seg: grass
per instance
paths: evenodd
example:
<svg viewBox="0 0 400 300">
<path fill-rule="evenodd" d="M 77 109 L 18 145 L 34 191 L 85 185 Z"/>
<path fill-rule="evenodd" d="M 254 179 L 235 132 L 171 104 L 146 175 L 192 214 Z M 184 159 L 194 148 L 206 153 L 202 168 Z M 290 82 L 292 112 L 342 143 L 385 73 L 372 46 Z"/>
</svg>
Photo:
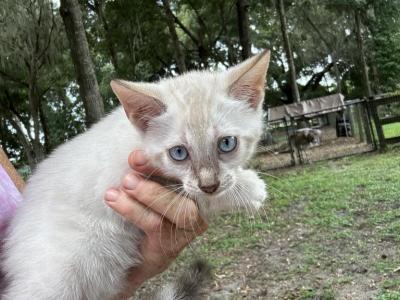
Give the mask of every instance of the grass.
<svg viewBox="0 0 400 300">
<path fill-rule="evenodd" d="M 400 292 L 386 292 L 384 293 L 380 295 L 379 294 L 378 300 L 399 300 L 400 298 Z"/>
<path fill-rule="evenodd" d="M 360 287 L 359 293 L 370 290 L 378 300 L 400 300 L 400 273 L 393 273 L 400 265 L 400 151 L 396 149 L 382 154 L 368 154 L 332 161 L 326 161 L 300 168 L 295 168 L 275 173 L 271 176 L 262 175 L 268 183 L 270 198 L 263 210 L 253 218 L 243 214 L 231 215 L 218 219 L 192 248 L 184 251 L 177 264 L 167 276 L 175 276 L 175 270 L 194 258 L 200 256 L 205 257 L 215 266 L 216 280 L 218 286 L 230 285 L 246 274 L 248 279 L 233 290 L 229 299 L 241 299 L 245 296 L 250 299 L 344 299 L 346 288 L 352 294 L 354 287 Z M 260 292 L 265 291 L 267 296 L 257 296 Z"/>
<path fill-rule="evenodd" d="M 394 123 L 383 125 L 383 129 L 385 138 L 389 138 L 396 137 L 400 136 L 400 122 L 395 122 L 397 123 Z"/>
</svg>

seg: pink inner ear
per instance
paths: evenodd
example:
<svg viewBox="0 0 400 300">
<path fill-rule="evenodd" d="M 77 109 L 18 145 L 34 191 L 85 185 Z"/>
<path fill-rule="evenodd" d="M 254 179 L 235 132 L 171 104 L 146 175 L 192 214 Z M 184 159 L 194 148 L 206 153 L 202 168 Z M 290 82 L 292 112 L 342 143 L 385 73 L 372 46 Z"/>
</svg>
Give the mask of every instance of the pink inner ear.
<svg viewBox="0 0 400 300">
<path fill-rule="evenodd" d="M 133 123 L 140 128 L 145 131 L 148 129 L 150 121 L 154 118 L 160 115 L 166 111 L 165 105 L 158 100 L 152 97 L 141 94 L 140 93 L 140 97 L 131 96 L 130 99 L 127 99 L 126 106 L 124 106 L 126 113 L 128 117 L 131 121 Z"/>
<path fill-rule="evenodd" d="M 249 84 L 241 84 L 239 79 L 239 81 L 235 83 L 231 86 L 231 88 L 229 94 L 232 97 L 239 100 L 246 101 L 249 103 L 252 108 L 257 108 L 259 103 L 262 99 L 262 90 L 257 86 L 253 86 Z"/>
<path fill-rule="evenodd" d="M 240 64 L 228 70 L 228 76 L 230 84 L 228 91 L 229 96 L 235 99 L 248 102 L 252 108 L 257 109 L 260 105 L 263 99 L 267 69 L 268 69 L 270 55 L 269 51 L 263 51 L 263 52 L 253 57 L 246 60 Z"/>
<path fill-rule="evenodd" d="M 111 83 L 111 87 L 121 103 L 125 110 L 126 114 L 131 122 L 138 127 L 144 131 L 148 129 L 150 121 L 154 118 L 160 115 L 166 111 L 166 106 L 162 102 L 155 98 L 137 90 L 132 87 L 128 85 L 131 83 L 127 82 L 118 80 L 113 80 Z"/>
</svg>

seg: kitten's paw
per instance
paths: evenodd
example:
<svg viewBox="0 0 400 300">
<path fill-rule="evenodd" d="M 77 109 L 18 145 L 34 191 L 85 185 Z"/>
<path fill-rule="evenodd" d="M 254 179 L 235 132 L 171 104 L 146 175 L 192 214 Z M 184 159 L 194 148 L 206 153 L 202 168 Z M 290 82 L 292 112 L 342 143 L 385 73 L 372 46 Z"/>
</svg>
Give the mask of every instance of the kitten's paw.
<svg viewBox="0 0 400 300">
<path fill-rule="evenodd" d="M 246 186 L 247 184 L 247 190 L 249 191 L 248 198 L 248 202 L 250 205 L 254 210 L 258 210 L 264 203 L 268 196 L 265 182 L 261 179 L 258 176 L 255 171 L 249 170 L 244 170 L 242 174 L 243 178 L 245 178 Z"/>
<path fill-rule="evenodd" d="M 266 186 L 265 182 L 259 178 L 258 179 L 258 175 L 256 180 L 255 180 L 253 188 L 254 188 L 252 195 L 253 196 L 250 200 L 251 205 L 253 206 L 255 210 L 258 210 L 264 203 L 267 198 L 268 194 L 267 196 Z"/>
</svg>

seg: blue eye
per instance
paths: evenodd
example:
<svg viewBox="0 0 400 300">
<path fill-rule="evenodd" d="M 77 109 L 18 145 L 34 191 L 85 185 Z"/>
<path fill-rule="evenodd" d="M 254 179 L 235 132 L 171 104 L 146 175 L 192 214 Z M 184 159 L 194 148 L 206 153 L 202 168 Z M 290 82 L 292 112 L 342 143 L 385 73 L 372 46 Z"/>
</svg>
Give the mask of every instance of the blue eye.
<svg viewBox="0 0 400 300">
<path fill-rule="evenodd" d="M 188 153 L 187 149 L 183 146 L 176 146 L 169 149 L 169 154 L 171 158 L 177 161 L 182 161 L 188 158 Z"/>
<path fill-rule="evenodd" d="M 218 146 L 219 151 L 223 153 L 227 153 L 232 151 L 236 148 L 237 144 L 237 138 L 233 136 L 227 136 L 219 139 Z"/>
</svg>

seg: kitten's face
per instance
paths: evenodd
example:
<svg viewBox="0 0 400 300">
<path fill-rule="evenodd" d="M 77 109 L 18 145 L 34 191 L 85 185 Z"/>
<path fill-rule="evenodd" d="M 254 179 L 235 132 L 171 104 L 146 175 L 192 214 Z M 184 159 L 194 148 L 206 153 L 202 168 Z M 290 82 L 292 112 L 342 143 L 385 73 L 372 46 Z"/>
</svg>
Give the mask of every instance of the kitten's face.
<svg viewBox="0 0 400 300">
<path fill-rule="evenodd" d="M 169 103 L 166 113 L 153 120 L 153 128 L 148 131 L 145 138 L 146 151 L 151 155 L 163 172 L 167 175 L 180 180 L 183 184 L 184 190 L 191 196 L 197 198 L 201 196 L 215 196 L 233 187 L 236 182 L 236 173 L 239 167 L 243 166 L 253 153 L 254 147 L 261 133 L 261 115 L 259 111 L 252 108 L 245 102 L 241 102 L 230 98 L 216 83 L 208 82 L 202 91 L 199 87 L 193 88 L 189 86 L 182 90 L 175 90 L 173 95 L 166 92 L 164 97 L 174 97 Z"/>
<path fill-rule="evenodd" d="M 183 185 L 184 191 L 196 200 L 206 199 L 223 194 L 234 187 L 236 183 L 236 173 L 252 155 L 262 130 L 262 102 L 264 95 L 265 77 L 269 60 L 269 52 L 264 52 L 223 73 L 203 72 L 194 72 L 153 84 L 121 82 L 113 82 L 112 87 L 123 105 L 131 122 L 143 132 L 144 142 L 144 149 L 164 174 L 179 180 Z"/>
</svg>

